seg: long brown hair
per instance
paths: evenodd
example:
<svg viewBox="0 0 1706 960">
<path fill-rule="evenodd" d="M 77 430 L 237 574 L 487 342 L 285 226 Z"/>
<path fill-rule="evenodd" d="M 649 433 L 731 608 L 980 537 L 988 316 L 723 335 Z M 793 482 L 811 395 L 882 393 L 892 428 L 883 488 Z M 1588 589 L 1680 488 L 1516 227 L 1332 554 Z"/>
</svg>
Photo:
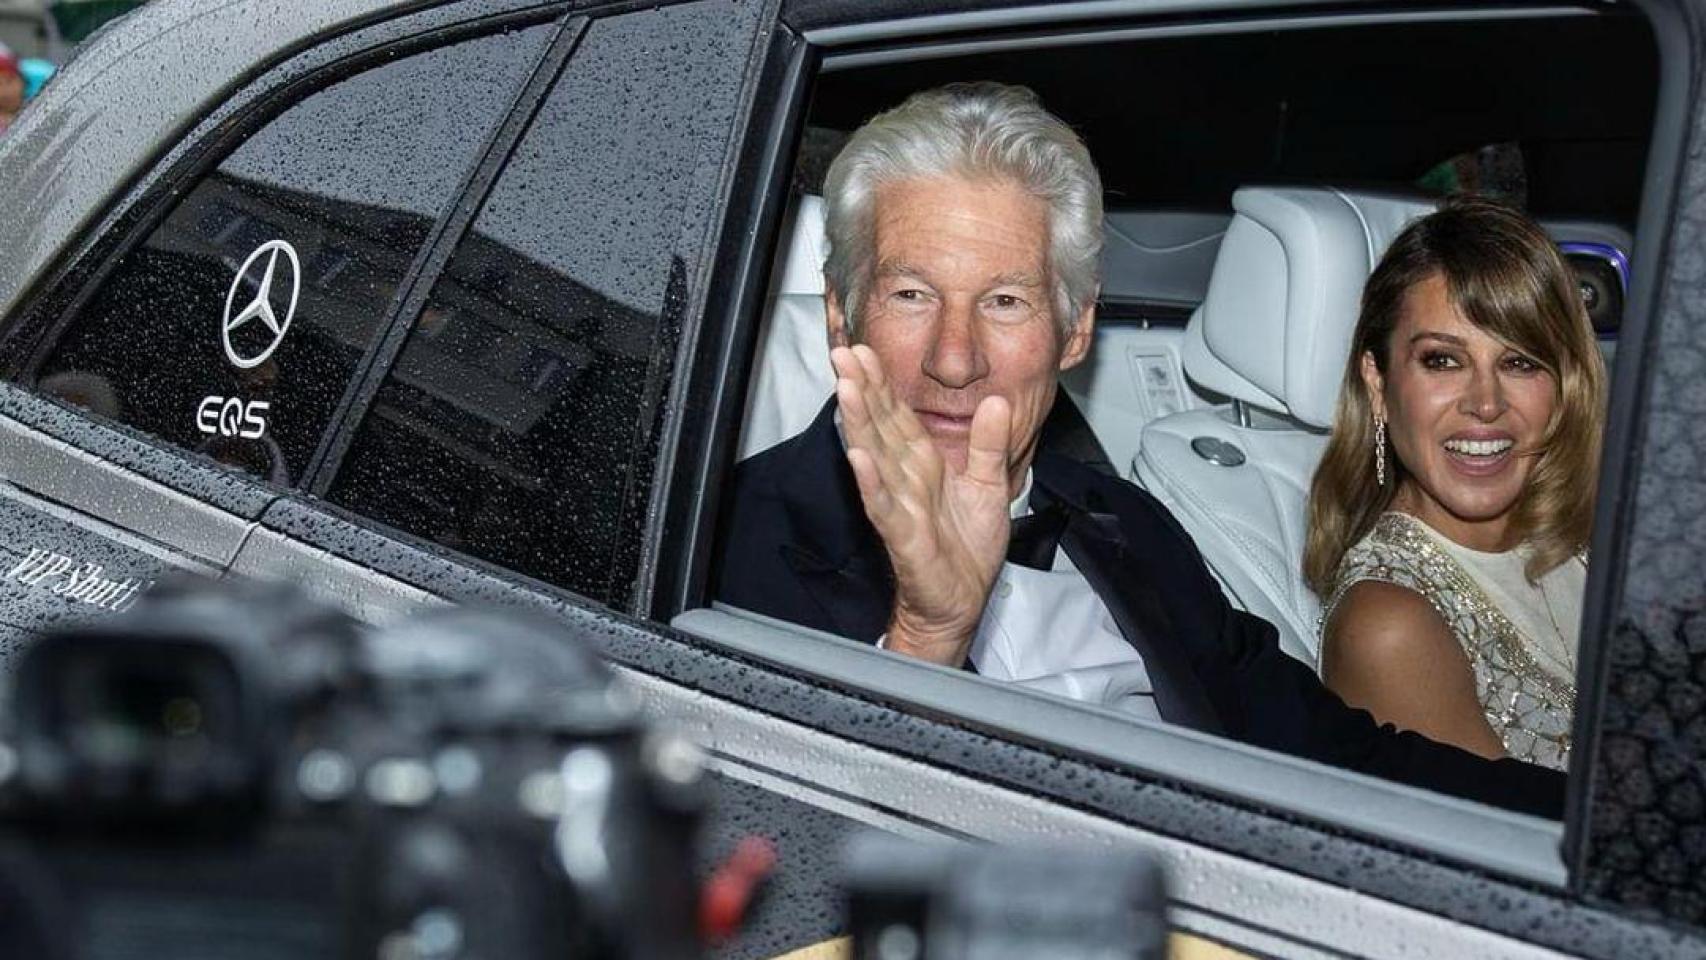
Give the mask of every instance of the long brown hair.
<svg viewBox="0 0 1706 960">
<path fill-rule="evenodd" d="M 1390 504 L 1407 473 L 1395 456 L 1387 456 L 1392 481 L 1382 487 L 1375 479 L 1373 410 L 1359 369 L 1365 352 L 1384 376 L 1388 369 L 1392 336 L 1410 288 L 1436 275 L 1443 275 L 1452 302 L 1472 324 L 1528 355 L 1552 375 L 1556 391 L 1553 415 L 1543 435 L 1540 457 L 1512 514 L 1512 530 L 1534 550 L 1525 571 L 1532 581 L 1584 549 L 1590 536 L 1604 404 L 1605 372 L 1574 274 L 1541 227 L 1516 209 L 1488 198 L 1461 197 L 1409 225 L 1394 241 L 1368 280 L 1336 409 L 1331 437 L 1313 479 L 1308 508 L 1309 524 L 1304 559 L 1305 579 L 1321 598 L 1330 597 L 1338 567 L 1346 552 L 1366 535 Z"/>
</svg>

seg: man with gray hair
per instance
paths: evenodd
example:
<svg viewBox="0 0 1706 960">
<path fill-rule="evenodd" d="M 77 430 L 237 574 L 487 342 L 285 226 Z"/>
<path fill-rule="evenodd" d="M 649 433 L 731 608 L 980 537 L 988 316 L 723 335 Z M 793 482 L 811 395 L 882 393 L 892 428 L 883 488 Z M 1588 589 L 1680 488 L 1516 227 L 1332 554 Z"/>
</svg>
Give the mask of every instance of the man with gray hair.
<svg viewBox="0 0 1706 960">
<path fill-rule="evenodd" d="M 1508 760 L 1491 761 L 1377 724 L 1324 689 L 1310 669 L 1280 652 L 1273 626 L 1229 606 L 1188 536 L 1159 503 L 1138 488 L 1049 449 L 1058 374 L 1084 360 L 1092 342 L 1102 231 L 1102 185 L 1079 137 L 1023 88 L 978 82 L 921 92 L 855 131 L 826 176 L 826 310 L 836 393 L 806 432 L 739 465 L 715 571 L 717 598 L 730 605 L 882 646 L 891 651 L 1389 778 L 1547 815 L 1562 815 L 1563 780 L 1554 773 Z"/>
</svg>

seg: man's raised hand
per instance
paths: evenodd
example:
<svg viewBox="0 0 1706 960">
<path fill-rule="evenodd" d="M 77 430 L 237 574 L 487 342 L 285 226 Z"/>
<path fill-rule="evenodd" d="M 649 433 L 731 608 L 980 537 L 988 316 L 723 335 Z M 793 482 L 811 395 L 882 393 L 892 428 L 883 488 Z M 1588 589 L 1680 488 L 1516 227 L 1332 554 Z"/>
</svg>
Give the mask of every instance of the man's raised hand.
<svg viewBox="0 0 1706 960">
<path fill-rule="evenodd" d="M 867 515 L 884 542 L 896 579 L 895 601 L 886 636 L 886 648 L 955 667 L 964 661 L 1006 551 L 1009 532 L 1009 437 L 1012 426 L 1011 408 L 1003 397 L 985 397 L 972 418 L 964 473 L 949 470 L 934 442 L 911 409 L 893 397 L 877 356 L 868 346 L 837 347 L 830 356 L 838 376 L 836 390 L 848 456 Z"/>
</svg>

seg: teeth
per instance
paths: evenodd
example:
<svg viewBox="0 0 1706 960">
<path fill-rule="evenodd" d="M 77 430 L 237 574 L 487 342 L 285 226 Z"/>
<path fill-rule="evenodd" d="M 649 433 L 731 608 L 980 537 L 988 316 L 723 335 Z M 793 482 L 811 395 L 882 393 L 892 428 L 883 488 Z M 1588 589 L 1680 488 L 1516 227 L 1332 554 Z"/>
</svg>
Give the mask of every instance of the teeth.
<svg viewBox="0 0 1706 960">
<path fill-rule="evenodd" d="M 1490 456 L 1502 453 L 1514 446 L 1514 441 L 1510 439 L 1500 439 L 1498 440 L 1449 440 L 1444 443 L 1445 449 L 1462 454 L 1474 456 Z"/>
</svg>

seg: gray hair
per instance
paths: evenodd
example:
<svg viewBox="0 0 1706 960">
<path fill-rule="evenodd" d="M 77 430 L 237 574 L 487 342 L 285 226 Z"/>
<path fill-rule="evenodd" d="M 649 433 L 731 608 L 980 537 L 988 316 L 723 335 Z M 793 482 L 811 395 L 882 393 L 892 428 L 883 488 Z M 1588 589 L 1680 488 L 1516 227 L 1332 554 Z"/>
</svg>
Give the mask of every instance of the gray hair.
<svg viewBox="0 0 1706 960">
<path fill-rule="evenodd" d="M 1047 204 L 1049 211 L 1048 269 L 1052 279 L 1051 306 L 1063 336 L 1070 332 L 1080 312 L 1092 303 L 1098 289 L 1103 231 L 1102 189 L 1099 175 L 1083 142 L 1071 128 L 1043 107 L 1029 88 L 986 82 L 952 84 L 915 94 L 900 105 L 873 118 L 855 132 L 829 168 L 824 186 L 828 253 L 824 268 L 826 286 L 840 301 L 851 337 L 874 271 L 875 239 L 874 196 L 885 183 L 944 176 L 1011 181 Z"/>
</svg>

